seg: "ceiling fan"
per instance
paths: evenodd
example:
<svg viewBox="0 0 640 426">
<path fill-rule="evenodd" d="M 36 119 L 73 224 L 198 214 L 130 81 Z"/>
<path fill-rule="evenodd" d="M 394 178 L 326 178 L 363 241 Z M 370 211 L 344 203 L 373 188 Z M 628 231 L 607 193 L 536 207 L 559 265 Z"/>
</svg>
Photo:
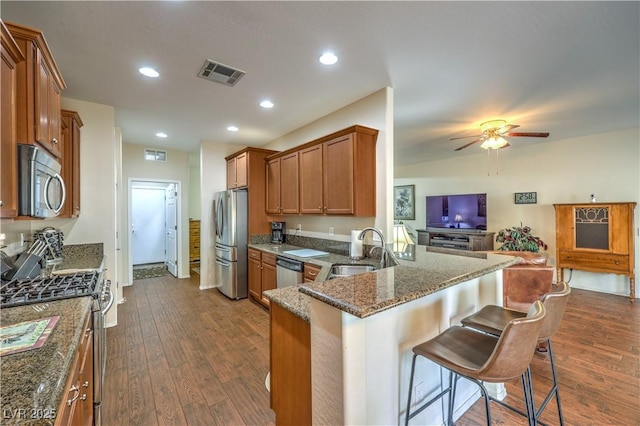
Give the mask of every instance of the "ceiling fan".
<svg viewBox="0 0 640 426">
<path fill-rule="evenodd" d="M 549 137 L 549 132 L 512 132 L 512 130 L 521 126 L 514 124 L 509 124 L 504 120 L 498 119 L 500 120 L 492 120 L 482 123 L 480 126 L 482 133 L 477 135 L 453 138 L 449 140 L 455 140 L 473 137 L 477 138 L 477 139 L 454 150 L 457 151 L 461 150 L 478 142 L 482 142 L 481 148 L 488 149 L 496 149 L 508 147 L 509 144 L 505 137 Z"/>
</svg>

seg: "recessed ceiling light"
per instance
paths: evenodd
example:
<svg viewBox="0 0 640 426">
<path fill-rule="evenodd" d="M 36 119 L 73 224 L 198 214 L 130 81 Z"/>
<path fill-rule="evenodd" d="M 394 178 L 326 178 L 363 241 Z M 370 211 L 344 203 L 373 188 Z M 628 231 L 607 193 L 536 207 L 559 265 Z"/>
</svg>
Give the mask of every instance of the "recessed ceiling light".
<svg viewBox="0 0 640 426">
<path fill-rule="evenodd" d="M 143 67 L 139 69 L 139 71 L 140 73 L 148 77 L 150 77 L 155 78 L 159 76 L 159 74 L 155 69 L 148 67 Z"/>
<path fill-rule="evenodd" d="M 334 53 L 330 52 L 324 52 L 319 58 L 319 60 L 322 64 L 327 65 L 332 65 L 338 62 L 338 58 Z"/>
<path fill-rule="evenodd" d="M 166 138 L 169 136 L 165 133 L 163 132 L 160 132 L 156 133 L 156 136 L 160 138 Z"/>
<path fill-rule="evenodd" d="M 263 108 L 268 109 L 273 107 L 275 105 L 271 101 L 266 99 L 266 100 L 261 101 L 259 105 Z"/>
<path fill-rule="evenodd" d="M 233 126 L 229 126 L 228 125 L 227 130 L 232 132 L 236 132 L 240 129 L 238 127 L 231 125 Z"/>
</svg>

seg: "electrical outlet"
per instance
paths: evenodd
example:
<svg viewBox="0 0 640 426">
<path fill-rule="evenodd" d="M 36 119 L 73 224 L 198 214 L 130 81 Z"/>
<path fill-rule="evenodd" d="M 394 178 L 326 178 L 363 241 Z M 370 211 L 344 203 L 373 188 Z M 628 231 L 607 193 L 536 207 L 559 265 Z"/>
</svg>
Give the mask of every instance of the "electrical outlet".
<svg viewBox="0 0 640 426">
<path fill-rule="evenodd" d="M 297 224 L 296 230 L 301 232 L 302 230 L 302 226 L 301 224 Z"/>
<path fill-rule="evenodd" d="M 329 227 L 329 234 L 330 236 L 334 235 L 334 227 Z"/>
</svg>

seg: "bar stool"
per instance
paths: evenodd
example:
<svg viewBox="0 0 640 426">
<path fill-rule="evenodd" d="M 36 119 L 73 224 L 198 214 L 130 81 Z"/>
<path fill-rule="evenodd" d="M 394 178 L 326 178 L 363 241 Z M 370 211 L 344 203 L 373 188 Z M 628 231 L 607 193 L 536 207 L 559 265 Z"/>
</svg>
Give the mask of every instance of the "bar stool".
<svg viewBox="0 0 640 426">
<path fill-rule="evenodd" d="M 553 352 L 551 344 L 551 338 L 556 332 L 563 316 L 571 289 L 565 282 L 561 282 L 557 288 L 543 296 L 541 300 L 546 310 L 542 328 L 539 335 L 539 342 L 546 342 L 548 349 L 553 381 L 552 387 L 545 398 L 539 409 L 535 412 L 535 405 L 532 406 L 537 420 L 551 399 L 555 395 L 557 403 L 560 425 L 564 425 Z M 463 326 L 479 330 L 497 336 L 501 335 L 507 324 L 514 319 L 524 317 L 528 314 L 493 305 L 484 307 L 479 311 L 461 320 Z M 495 401 L 508 408 L 523 415 L 524 413 L 501 401 Z M 531 394 L 533 399 L 533 388 L 531 388 Z M 530 368 L 526 373 L 530 375 Z"/>
<path fill-rule="evenodd" d="M 491 424 L 490 398 L 482 381 L 491 382 L 502 382 L 521 377 L 525 401 L 527 408 L 531 406 L 527 380 L 531 378 L 525 374 L 533 356 L 546 310 L 540 301 L 536 301 L 524 317 L 515 318 L 508 322 L 499 337 L 458 326 L 453 326 L 432 339 L 414 347 L 406 414 L 405 425 L 414 417 L 447 393 L 449 393 L 448 422 L 453 423 L 453 407 L 455 400 L 455 390 L 458 376 L 466 378 L 478 385 L 484 398 L 487 420 L 487 424 Z M 416 360 L 419 355 L 426 358 L 450 371 L 449 387 L 411 413 L 410 407 Z M 530 424 L 533 424 L 535 412 L 527 412 Z"/>
</svg>

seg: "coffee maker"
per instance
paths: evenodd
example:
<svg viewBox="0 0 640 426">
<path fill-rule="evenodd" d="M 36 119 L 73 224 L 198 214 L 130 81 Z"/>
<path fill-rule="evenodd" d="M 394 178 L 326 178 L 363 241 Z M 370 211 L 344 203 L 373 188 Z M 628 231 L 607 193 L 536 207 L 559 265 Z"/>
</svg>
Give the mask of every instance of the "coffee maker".
<svg viewBox="0 0 640 426">
<path fill-rule="evenodd" d="M 271 224 L 271 243 L 281 244 L 285 242 L 285 222 L 280 222 L 273 221 Z"/>
</svg>

